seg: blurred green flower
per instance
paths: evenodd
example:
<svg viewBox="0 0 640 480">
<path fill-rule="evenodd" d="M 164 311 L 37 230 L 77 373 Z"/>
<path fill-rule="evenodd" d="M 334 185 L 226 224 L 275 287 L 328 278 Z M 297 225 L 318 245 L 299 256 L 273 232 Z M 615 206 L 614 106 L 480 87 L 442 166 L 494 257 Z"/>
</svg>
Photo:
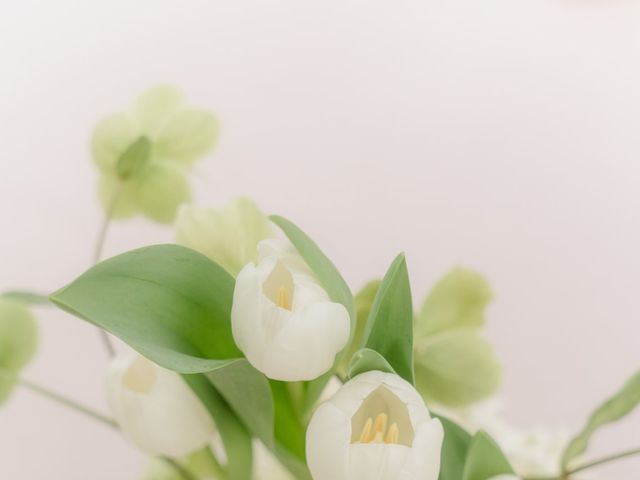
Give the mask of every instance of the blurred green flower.
<svg viewBox="0 0 640 480">
<path fill-rule="evenodd" d="M 196 250 L 212 259 L 235 277 L 246 264 L 256 260 L 257 256 L 257 246 L 260 241 L 274 236 L 273 227 L 268 218 L 251 199 L 241 197 L 231 201 L 221 209 L 204 208 L 191 205 L 184 205 L 179 211 L 175 225 L 177 243 Z"/>
<path fill-rule="evenodd" d="M 433 401 L 447 406 L 458 407 L 470 404 L 493 394 L 499 386 L 501 377 L 501 366 L 494 354 L 491 346 L 481 333 L 485 321 L 484 316 L 485 309 L 492 298 L 492 293 L 487 281 L 479 274 L 466 268 L 454 268 L 438 281 L 426 298 L 415 322 L 414 341 L 416 382 L 418 389 L 427 401 Z"/>
<path fill-rule="evenodd" d="M 169 223 L 174 220 L 179 205 L 190 200 L 192 193 L 185 173 L 190 166 L 213 148 L 218 136 L 218 122 L 212 114 L 204 111 L 185 107 L 182 94 L 172 86 L 159 86 L 151 89 L 140 96 L 128 112 L 114 114 L 101 121 L 94 130 L 91 146 L 93 159 L 100 171 L 99 186 L 99 196 L 104 209 L 111 218 L 125 218 L 140 213 L 158 222 Z"/>
<path fill-rule="evenodd" d="M 0 403 L 4 402 L 10 394 L 15 384 L 15 380 L 24 366 L 31 360 L 37 350 L 38 334 L 36 323 L 30 311 L 20 303 L 12 300 L 0 298 Z"/>
</svg>

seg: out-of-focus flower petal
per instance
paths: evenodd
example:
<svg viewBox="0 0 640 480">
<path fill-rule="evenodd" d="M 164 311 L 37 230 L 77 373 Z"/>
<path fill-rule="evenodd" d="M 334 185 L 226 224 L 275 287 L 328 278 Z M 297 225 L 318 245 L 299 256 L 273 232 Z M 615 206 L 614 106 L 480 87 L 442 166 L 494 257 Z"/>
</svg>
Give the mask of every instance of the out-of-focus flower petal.
<svg viewBox="0 0 640 480">
<path fill-rule="evenodd" d="M 185 164 L 189 164 L 210 151 L 214 146 L 218 137 L 219 128 L 217 120 L 214 115 L 205 111 L 189 109 L 180 111 L 173 115 L 159 132 L 155 142 L 155 154 L 162 159 L 179 161 Z"/>
<path fill-rule="evenodd" d="M 140 209 L 147 217 L 162 223 L 170 223 L 174 221 L 178 208 L 191 199 L 191 192 L 188 182 L 182 169 L 172 164 L 156 162 L 148 166 L 137 181 L 136 195 Z"/>
<path fill-rule="evenodd" d="M 104 119 L 98 124 L 94 130 L 91 145 L 92 154 L 94 161 L 101 171 L 106 172 L 112 172 L 115 168 L 120 156 L 135 140 L 139 134 L 139 130 L 134 121 L 128 114 L 122 113 L 118 113 L 110 116 Z"/>
<path fill-rule="evenodd" d="M 159 85 L 148 90 L 141 95 L 137 100 L 134 107 L 134 112 L 137 118 L 141 132 L 154 138 L 167 123 L 173 114 L 175 114 L 183 103 L 183 94 L 176 88 L 169 85 Z"/>
</svg>

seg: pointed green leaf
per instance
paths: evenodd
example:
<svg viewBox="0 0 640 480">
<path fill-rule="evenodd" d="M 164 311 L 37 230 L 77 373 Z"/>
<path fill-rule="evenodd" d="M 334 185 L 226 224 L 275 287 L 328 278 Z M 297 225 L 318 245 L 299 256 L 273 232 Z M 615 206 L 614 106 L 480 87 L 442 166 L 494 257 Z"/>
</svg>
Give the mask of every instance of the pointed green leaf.
<svg viewBox="0 0 640 480">
<path fill-rule="evenodd" d="M 562 457 L 562 463 L 563 467 L 568 467 L 571 461 L 585 452 L 591 437 L 598 429 L 607 424 L 621 419 L 633 411 L 640 403 L 640 371 L 637 371 L 614 396 L 609 399 L 595 410 L 580 433 L 569 443 Z"/>
<path fill-rule="evenodd" d="M 353 356 L 348 371 L 348 377 L 353 378 L 358 375 L 370 371 L 380 371 L 388 373 L 396 373 L 386 360 L 385 358 L 375 351 L 367 348 L 359 349 Z"/>
<path fill-rule="evenodd" d="M 146 357 L 166 368 L 183 373 L 207 372 L 228 364 L 242 356 L 233 340 L 230 323 L 230 315 L 234 285 L 234 280 L 226 271 L 203 255 L 187 248 L 175 245 L 157 245 L 143 248 L 125 253 L 104 261 L 90 269 L 70 284 L 51 296 L 51 300 L 63 309 L 116 335 Z"/>
<path fill-rule="evenodd" d="M 495 356 L 492 348 L 485 338 L 473 329 L 460 329 L 432 335 L 417 341 L 415 351 L 415 371 L 417 388 L 427 401 L 434 401 L 441 404 L 456 407 L 467 405 L 487 397 L 499 388 L 501 376 L 501 365 Z"/>
<path fill-rule="evenodd" d="M 209 412 L 214 421 L 223 443 L 228 460 L 227 465 L 228 480 L 252 480 L 252 443 L 250 434 L 242 423 L 236 416 L 231 408 L 214 386 L 203 374 L 182 375 L 186 382 L 198 397 Z"/>
<path fill-rule="evenodd" d="M 274 407 L 269 382 L 264 375 L 251 366 L 248 361 L 243 359 L 229 365 L 206 374 L 207 378 L 212 383 L 252 434 L 260 438 L 266 446 L 273 449 Z"/>
<path fill-rule="evenodd" d="M 462 480 L 486 480 L 492 477 L 505 474 L 515 474 L 507 459 L 495 441 L 485 431 L 479 431 L 473 437 L 468 451 L 463 473 Z"/>
<path fill-rule="evenodd" d="M 470 327 L 481 327 L 484 323 L 484 311 L 487 305 L 491 301 L 492 295 L 491 289 L 485 279 L 478 273 L 468 269 L 458 267 L 451 270 L 437 282 L 425 300 L 416 322 L 416 336 L 421 337 L 453 328 Z"/>
<path fill-rule="evenodd" d="M 400 253 L 390 267 L 381 284 L 371 308 L 364 336 L 364 346 L 379 353 L 399 375 L 411 383 L 414 381 L 413 354 L 413 317 L 411 293 L 406 261 L 404 255 Z"/>
<path fill-rule="evenodd" d="M 37 325 L 29 310 L 19 303 L 8 299 L 0 298 L 0 404 L 8 398 L 15 384 L 15 378 L 23 367 L 33 358 L 37 349 L 38 337 Z"/>
<path fill-rule="evenodd" d="M 445 434 L 441 454 L 441 466 L 438 480 L 462 480 L 464 465 L 471 439 L 469 433 L 449 419 L 435 414 L 434 417 L 439 419 L 443 427 Z"/>
</svg>

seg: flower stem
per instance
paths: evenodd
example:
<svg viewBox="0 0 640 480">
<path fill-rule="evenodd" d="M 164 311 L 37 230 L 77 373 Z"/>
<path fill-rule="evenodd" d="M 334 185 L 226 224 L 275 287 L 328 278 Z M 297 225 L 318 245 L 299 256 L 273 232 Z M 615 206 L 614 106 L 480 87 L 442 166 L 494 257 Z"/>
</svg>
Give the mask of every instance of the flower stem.
<svg viewBox="0 0 640 480">
<path fill-rule="evenodd" d="M 0 370 L 0 377 L 11 379 L 21 386 L 52 401 L 75 411 L 81 413 L 110 427 L 118 429 L 116 422 L 112 419 L 92 409 L 47 388 L 21 378 L 4 371 Z"/>
<path fill-rule="evenodd" d="M 120 195 L 121 189 L 118 189 L 115 193 L 108 207 L 99 231 L 93 254 L 92 261 L 94 265 L 100 261 L 103 253 L 105 243 L 111 222 L 112 217 L 116 207 Z M 99 330 L 103 345 L 109 357 L 112 358 L 115 356 L 115 349 L 110 338 L 108 333 L 102 329 Z"/>
<path fill-rule="evenodd" d="M 574 474 L 598 466 L 636 455 L 640 455 L 640 448 L 637 448 L 625 451 L 600 458 L 580 466 L 568 470 L 556 477 L 528 477 L 524 480 L 567 480 Z"/>
<path fill-rule="evenodd" d="M 169 457 L 163 457 L 159 457 L 167 463 L 185 480 L 197 480 L 197 478 L 188 470 L 175 460 Z"/>
</svg>

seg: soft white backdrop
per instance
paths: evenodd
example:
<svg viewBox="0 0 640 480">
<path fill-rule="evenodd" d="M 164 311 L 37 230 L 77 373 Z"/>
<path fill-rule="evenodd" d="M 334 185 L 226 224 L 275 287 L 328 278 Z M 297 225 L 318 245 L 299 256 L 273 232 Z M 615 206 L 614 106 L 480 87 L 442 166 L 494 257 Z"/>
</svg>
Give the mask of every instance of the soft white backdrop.
<svg viewBox="0 0 640 480">
<path fill-rule="evenodd" d="M 252 194 L 266 210 L 293 218 L 314 237 L 339 266 L 354 289 L 383 271 L 397 251 L 406 250 L 416 297 L 420 300 L 433 281 L 454 264 L 470 265 L 487 274 L 497 295 L 489 313 L 488 334 L 506 365 L 504 390 L 509 418 L 521 425 L 548 424 L 577 429 L 589 411 L 640 365 L 640 216 L 640 90 L 640 2 L 595 0 L 309 1 L 19 1 L 0 3 L 0 288 L 31 287 L 51 292 L 87 268 L 100 219 L 94 192 L 95 173 L 86 148 L 92 127 L 101 116 L 126 106 L 137 93 L 156 82 L 170 82 L 182 87 L 194 104 L 216 111 L 224 130 L 218 150 L 197 169 L 197 202 L 215 206 L 238 194 Z M 0 479 L 135 480 L 144 460 L 111 431 L 22 390 L 0 412 Z M 26 376 L 105 410 L 101 382 L 106 358 L 93 328 L 60 312 L 39 310 L 43 348 Z M 141 220 L 115 225 L 107 245 L 108 255 L 152 242 L 171 241 L 173 232 Z M 601 454 L 640 444 L 640 414 L 599 436 L 593 452 Z M 638 460 L 602 472 L 603 478 L 637 479 Z"/>
</svg>

